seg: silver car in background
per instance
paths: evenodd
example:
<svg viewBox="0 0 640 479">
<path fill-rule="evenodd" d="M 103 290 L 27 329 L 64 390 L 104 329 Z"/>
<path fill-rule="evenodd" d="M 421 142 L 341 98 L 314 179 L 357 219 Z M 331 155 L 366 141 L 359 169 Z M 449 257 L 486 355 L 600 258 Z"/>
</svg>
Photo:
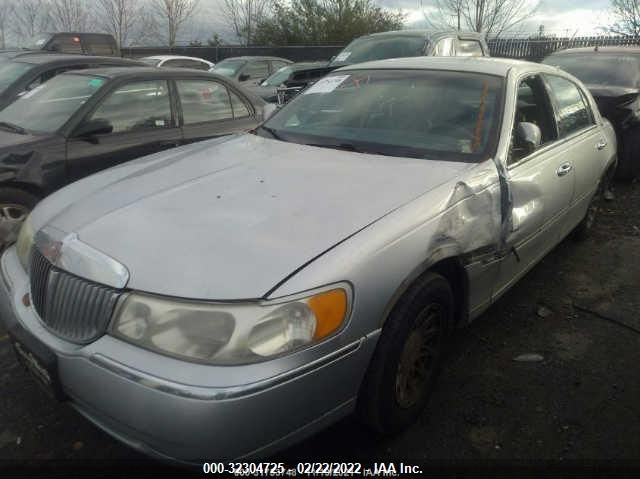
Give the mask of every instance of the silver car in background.
<svg viewBox="0 0 640 479">
<path fill-rule="evenodd" d="M 23 226 L 19 239 L 1 258 L 0 310 L 19 358 L 43 385 L 105 431 L 137 449 L 154 456 L 188 462 L 264 456 L 295 442 L 357 410 L 374 431 L 396 432 L 414 422 L 425 408 L 449 333 L 478 316 L 571 231 L 583 236 L 593 225 L 604 176 L 615 163 L 616 140 L 610 124 L 602 119 L 590 94 L 576 78 L 550 66 L 500 59 L 470 58 L 407 58 L 359 64 L 335 71 L 309 88 L 252 133 L 201 142 L 127 163 L 72 184 L 40 202 Z"/>
</svg>

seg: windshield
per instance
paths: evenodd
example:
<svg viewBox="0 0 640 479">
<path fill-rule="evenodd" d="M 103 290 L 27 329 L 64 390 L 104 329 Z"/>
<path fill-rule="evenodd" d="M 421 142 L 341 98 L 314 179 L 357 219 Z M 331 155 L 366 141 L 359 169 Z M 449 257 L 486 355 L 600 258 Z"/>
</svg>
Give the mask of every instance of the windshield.
<svg viewBox="0 0 640 479">
<path fill-rule="evenodd" d="M 353 41 L 338 54 L 329 66 L 336 66 L 353 64 L 376 60 L 404 57 L 412 57 L 424 55 L 426 42 L 425 38 L 414 36 L 374 36 L 360 38 Z"/>
<path fill-rule="evenodd" d="M 158 66 L 161 61 L 161 59 L 158 59 L 149 57 L 146 57 L 138 59 L 146 64 L 153 66 Z"/>
<path fill-rule="evenodd" d="M 294 69 L 289 66 L 284 66 L 271 75 L 266 80 L 262 82 L 261 86 L 272 86 L 276 87 L 281 85 L 288 80 Z"/>
<path fill-rule="evenodd" d="M 36 66 L 30 63 L 8 61 L 0 62 L 0 94 L 9 87 L 25 73 L 34 68 Z"/>
<path fill-rule="evenodd" d="M 573 54 L 552 56 L 545 59 L 543 63 L 559 67 L 576 77 L 586 84 L 629 87 L 640 88 L 640 55 L 609 54 L 599 53 L 598 54 L 580 55 Z"/>
<path fill-rule="evenodd" d="M 43 49 L 45 45 L 51 38 L 53 34 L 47 33 L 39 33 L 30 39 L 26 41 L 24 46 L 26 49 L 35 50 Z"/>
<path fill-rule="evenodd" d="M 228 77 L 234 77 L 238 71 L 243 67 L 246 62 L 245 60 L 224 60 L 216 65 L 209 71 Z"/>
<path fill-rule="evenodd" d="M 56 131 L 67 122 L 74 113 L 97 91 L 103 86 L 106 80 L 99 77 L 69 74 L 63 74 L 57 76 L 24 95 L 5 109 L 0 114 L 0 122 L 6 122 L 34 132 L 52 133 Z"/>
<path fill-rule="evenodd" d="M 502 78 L 482 74 L 440 71 L 412 70 L 358 70 L 334 73 L 318 81 L 267 121 L 259 134 L 285 141 L 394 156 L 457 161 L 479 161 L 494 153 L 497 142 L 502 86 Z"/>
</svg>

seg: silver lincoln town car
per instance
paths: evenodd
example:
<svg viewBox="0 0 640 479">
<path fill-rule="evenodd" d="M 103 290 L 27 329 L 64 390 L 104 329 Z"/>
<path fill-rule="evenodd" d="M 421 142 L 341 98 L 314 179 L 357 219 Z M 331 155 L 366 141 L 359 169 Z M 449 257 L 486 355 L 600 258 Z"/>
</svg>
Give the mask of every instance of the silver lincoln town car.
<svg viewBox="0 0 640 479">
<path fill-rule="evenodd" d="M 67 401 L 93 423 L 134 448 L 157 457 L 187 462 L 262 457 L 302 438 L 357 410 L 374 431 L 396 432 L 412 423 L 424 410 L 449 333 L 477 317 L 570 232 L 583 237 L 592 228 L 604 183 L 616 163 L 616 140 L 611 125 L 601 117 L 591 95 L 577 79 L 555 67 L 511 60 L 478 58 L 405 58 L 353 65 L 336 71 L 313 85 L 251 133 L 218 138 L 150 156 L 105 171 L 68 186 L 42 201 L 23 224 L 17 243 L 2 254 L 0 308 L 18 358 L 55 397 Z"/>
</svg>

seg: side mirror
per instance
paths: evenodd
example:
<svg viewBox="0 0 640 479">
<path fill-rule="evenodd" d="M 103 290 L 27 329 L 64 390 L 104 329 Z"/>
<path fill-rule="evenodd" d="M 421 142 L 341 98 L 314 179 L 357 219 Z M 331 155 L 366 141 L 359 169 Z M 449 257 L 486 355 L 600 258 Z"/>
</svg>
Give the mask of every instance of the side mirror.
<svg viewBox="0 0 640 479">
<path fill-rule="evenodd" d="M 542 134 L 540 129 L 536 124 L 527 122 L 520 122 L 516 128 L 515 137 L 516 146 L 523 149 L 527 155 L 532 153 L 540 147 L 542 139 Z"/>
<path fill-rule="evenodd" d="M 263 108 L 263 121 L 265 121 L 269 119 L 278 109 L 278 105 L 273 103 L 267 103 Z"/>
<path fill-rule="evenodd" d="M 239 76 L 238 80 L 241 82 L 247 81 L 250 77 L 250 75 L 245 73 L 244 73 Z"/>
<path fill-rule="evenodd" d="M 102 134 L 110 134 L 113 130 L 113 125 L 108 121 L 104 119 L 93 119 L 88 121 L 81 124 L 76 130 L 74 135 L 75 137 L 86 138 Z"/>
</svg>

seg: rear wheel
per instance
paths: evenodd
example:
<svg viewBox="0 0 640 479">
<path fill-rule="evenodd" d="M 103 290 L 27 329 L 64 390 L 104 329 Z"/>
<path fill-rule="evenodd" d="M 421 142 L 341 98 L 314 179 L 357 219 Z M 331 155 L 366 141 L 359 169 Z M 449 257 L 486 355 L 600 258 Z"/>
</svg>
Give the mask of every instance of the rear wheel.
<svg viewBox="0 0 640 479">
<path fill-rule="evenodd" d="M 396 305 L 386 322 L 360 392 L 359 411 L 363 421 L 379 433 L 395 433 L 414 423 L 425 408 L 438 374 L 445 345 L 453 324 L 454 299 L 450 285 L 442 275 L 429 272 L 417 281 Z"/>
<path fill-rule="evenodd" d="M 0 187 L 0 247 L 3 247 L 15 241 L 23 221 L 24 221 L 29 213 L 38 202 L 38 197 L 26 191 L 13 187 Z"/>
</svg>

